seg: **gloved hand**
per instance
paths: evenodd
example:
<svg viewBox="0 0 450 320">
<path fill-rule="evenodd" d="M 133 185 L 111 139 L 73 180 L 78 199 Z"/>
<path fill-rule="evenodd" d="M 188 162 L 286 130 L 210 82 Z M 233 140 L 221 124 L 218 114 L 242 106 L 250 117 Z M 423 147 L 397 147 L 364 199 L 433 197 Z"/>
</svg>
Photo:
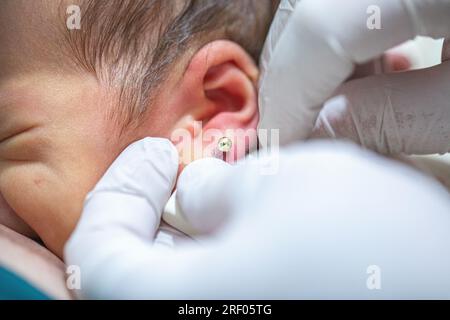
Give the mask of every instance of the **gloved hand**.
<svg viewBox="0 0 450 320">
<path fill-rule="evenodd" d="M 383 154 L 403 154 L 414 155 L 444 153 L 450 152 L 450 61 L 439 66 L 423 70 L 387 75 L 379 75 L 351 81 L 341 86 L 334 97 L 325 103 L 314 128 L 311 138 L 326 138 L 347 139 L 365 147 Z"/>
<path fill-rule="evenodd" d="M 130 263 L 140 259 L 140 249 L 152 243 L 160 223 L 162 212 L 173 190 L 177 177 L 179 163 L 177 150 L 169 140 L 155 138 L 146 138 L 131 145 L 123 152 L 107 171 L 103 177 L 86 199 L 82 216 L 77 226 L 65 248 L 65 260 L 68 265 L 76 265 L 80 267 L 83 275 L 83 283 L 95 283 L 94 271 L 98 263 L 102 263 L 113 255 L 125 252 L 125 260 Z M 128 264 L 123 265 L 119 259 L 111 263 L 111 267 L 115 269 L 115 274 L 104 273 L 105 278 L 113 277 L 127 271 Z M 98 292 L 95 287 L 85 286 L 82 290 Z"/>
<path fill-rule="evenodd" d="M 225 166 L 217 160 L 209 159 L 200 160 L 188 166 L 179 177 L 177 191 L 178 204 L 189 222 L 198 230 L 203 220 L 207 222 L 207 234 L 212 230 L 223 235 L 217 254 L 224 258 L 231 275 L 237 263 L 240 267 L 235 275 L 224 277 L 230 281 L 249 272 L 234 291 L 238 295 L 241 290 L 251 290 L 245 285 L 257 279 L 254 274 L 266 275 L 258 285 L 262 288 L 273 280 L 274 271 L 278 268 L 277 285 L 268 290 L 265 297 L 350 298 L 409 298 L 449 296 L 450 289 L 443 284 L 441 275 L 450 283 L 443 265 L 450 266 L 450 259 L 442 260 L 440 253 L 450 242 L 450 237 L 445 227 L 438 230 L 437 225 L 449 225 L 450 217 L 447 213 L 450 203 L 448 193 L 432 180 L 409 168 L 351 145 L 329 142 L 315 142 L 283 149 L 278 156 L 279 168 L 277 174 L 265 175 L 260 174 L 261 159 L 239 163 L 235 166 Z M 358 270 L 366 268 L 370 263 L 379 266 L 383 273 L 383 289 L 379 292 L 367 290 L 365 283 L 357 285 L 364 277 Z M 329 274 L 328 265 L 340 265 L 333 277 L 321 282 Z M 429 236 L 435 241 L 431 250 L 421 247 Z M 406 266 L 411 268 L 406 278 L 403 271 Z M 279 297 L 275 292 L 279 289 L 286 290 Z M 408 250 L 412 247 L 419 250 Z"/>
<path fill-rule="evenodd" d="M 208 226 L 222 228 L 212 240 L 177 247 L 160 246 L 155 243 L 155 233 L 163 207 L 170 195 L 177 175 L 178 159 L 175 149 L 170 142 L 159 139 L 146 139 L 130 146 L 119 157 L 87 198 L 80 222 L 65 248 L 66 263 L 81 268 L 81 297 L 95 299 L 231 299 L 368 298 L 448 298 L 450 285 L 448 274 L 450 259 L 446 254 L 450 241 L 448 226 L 450 222 L 448 194 L 440 185 L 411 169 L 351 146 L 332 143 L 318 143 L 282 151 L 279 156 L 279 174 L 260 176 L 259 159 L 234 167 L 225 166 L 217 160 L 201 160 L 187 167 L 178 181 L 179 204 L 194 225 L 206 221 Z M 383 278 L 383 291 L 371 291 L 366 288 L 367 268 L 374 264 L 387 271 Z M 329 277 L 331 265 L 334 277 Z"/>
<path fill-rule="evenodd" d="M 352 73 L 356 64 L 364 63 L 382 55 L 387 50 L 418 35 L 437 37 L 450 37 L 450 0 L 423 1 L 419 0 L 353 0 L 343 3 L 332 0 L 284 0 L 281 5 L 268 38 L 261 62 L 262 72 L 260 87 L 260 129 L 280 129 L 280 139 L 283 144 L 309 137 L 325 101 L 333 96 L 336 91 Z M 449 131 L 449 121 L 432 122 L 447 116 L 450 97 L 448 86 L 448 66 L 443 65 L 432 71 L 414 72 L 414 79 L 401 75 L 386 76 L 372 80 L 367 80 L 369 88 L 362 93 L 349 93 L 357 95 L 348 99 L 354 108 L 362 107 L 360 103 L 368 103 L 367 109 L 373 106 L 372 99 L 378 100 L 377 112 L 382 112 L 387 103 L 392 103 L 391 114 L 400 113 L 403 117 L 390 121 L 388 129 L 384 129 L 384 122 L 378 122 L 378 132 L 403 134 L 407 131 L 397 127 L 404 118 L 420 117 L 412 126 L 422 132 L 414 131 L 413 136 L 435 134 L 448 137 Z M 368 10 L 375 5 L 380 11 L 381 29 L 370 30 L 366 23 L 370 15 Z M 447 151 L 448 144 L 436 145 L 429 147 L 418 153 L 439 152 Z M 390 150 L 416 151 L 396 142 L 405 136 L 394 136 L 396 146 L 389 146 Z M 357 139 L 364 141 L 378 139 L 380 135 L 361 139 L 365 132 L 359 132 Z M 426 129 L 438 125 L 445 126 L 430 132 Z M 369 118 L 361 117 L 367 121 L 373 120 L 374 113 Z M 386 148 L 380 142 L 377 147 L 382 150 Z M 418 82 L 426 85 L 418 89 Z M 390 135 L 384 144 L 389 144 Z M 353 104 L 351 100 L 357 100 L 358 104 Z M 354 125 L 361 128 L 364 123 Z M 383 119 L 383 115 L 377 115 L 378 118 Z M 368 135 L 373 134 L 369 129 Z"/>
</svg>

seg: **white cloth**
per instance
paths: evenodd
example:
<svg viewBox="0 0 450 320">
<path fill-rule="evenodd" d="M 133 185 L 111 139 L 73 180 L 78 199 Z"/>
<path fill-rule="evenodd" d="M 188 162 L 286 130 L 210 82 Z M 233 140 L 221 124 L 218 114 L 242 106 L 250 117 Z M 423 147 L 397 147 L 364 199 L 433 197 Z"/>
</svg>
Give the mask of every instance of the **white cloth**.
<svg viewBox="0 0 450 320">
<path fill-rule="evenodd" d="M 243 163 L 235 167 L 226 167 L 215 161 L 218 174 L 214 174 L 214 160 L 201 160 L 187 167 L 179 179 L 177 192 L 179 204 L 194 225 L 205 218 L 215 225 L 215 237 L 205 239 L 199 244 L 189 244 L 179 247 L 153 242 L 161 213 L 174 185 L 177 170 L 176 151 L 170 143 L 159 139 L 146 139 L 133 145 L 123 153 L 87 198 L 81 220 L 65 248 L 66 263 L 81 267 L 81 297 L 86 298 L 212 299 L 248 298 L 450 298 L 450 196 L 439 184 L 412 169 L 349 145 L 333 143 L 313 143 L 284 150 L 273 163 L 279 163 L 279 171 L 273 175 L 261 175 L 259 165 L 264 159 Z M 381 290 L 369 290 L 367 270 L 373 270 L 374 266 L 380 271 Z M 216 218 L 207 218 L 213 212 Z"/>
<path fill-rule="evenodd" d="M 261 61 L 262 69 L 259 104 L 261 117 L 259 129 L 280 129 L 280 139 L 283 144 L 306 138 L 310 135 L 323 105 L 352 73 L 355 64 L 366 62 L 379 56 L 387 50 L 418 35 L 434 37 L 450 37 L 450 0 L 349 0 L 344 2 L 332 0 L 283 0 L 270 32 Z M 384 150 L 401 151 L 417 153 L 441 153 L 449 151 L 450 119 L 450 91 L 448 87 L 450 80 L 449 65 L 443 65 L 430 71 L 415 72 L 411 74 L 376 77 L 349 86 L 364 87 L 364 92 L 342 90 L 350 95 L 346 97 L 352 107 L 350 116 L 358 115 L 354 119 L 356 128 L 362 126 L 375 117 L 378 133 L 372 130 L 360 131 L 355 138 Z M 378 11 L 382 29 L 370 29 L 366 22 Z M 410 149 L 406 140 L 410 134 L 415 137 L 422 136 L 421 143 Z M 385 141 L 374 143 L 384 132 L 394 132 L 400 135 L 387 136 Z M 405 130 L 404 118 L 415 119 L 409 130 Z M 390 121 L 382 122 L 384 109 Z M 430 145 L 425 143 L 435 138 L 435 133 L 439 138 Z M 322 121 L 327 115 L 326 111 L 322 116 Z"/>
</svg>

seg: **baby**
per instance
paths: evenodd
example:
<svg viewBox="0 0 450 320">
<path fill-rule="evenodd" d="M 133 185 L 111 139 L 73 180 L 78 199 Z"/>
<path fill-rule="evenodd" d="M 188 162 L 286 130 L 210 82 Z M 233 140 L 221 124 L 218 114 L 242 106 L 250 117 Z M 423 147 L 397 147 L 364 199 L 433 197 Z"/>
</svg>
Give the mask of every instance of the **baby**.
<svg viewBox="0 0 450 320">
<path fill-rule="evenodd" d="M 200 121 L 205 129 L 255 129 L 258 120 L 256 83 L 258 75 L 256 64 L 278 1 L 274 0 L 85 0 L 53 1 L 3 0 L 0 7 L 0 166 L 0 220 L 29 235 L 36 234 L 50 250 L 60 256 L 65 243 L 78 221 L 85 197 L 117 156 L 132 142 L 148 136 L 169 138 L 175 129 L 185 129 L 195 135 L 195 127 Z M 74 4 L 82 16 L 78 28 L 67 28 L 67 20 L 74 11 L 69 10 Z"/>
</svg>

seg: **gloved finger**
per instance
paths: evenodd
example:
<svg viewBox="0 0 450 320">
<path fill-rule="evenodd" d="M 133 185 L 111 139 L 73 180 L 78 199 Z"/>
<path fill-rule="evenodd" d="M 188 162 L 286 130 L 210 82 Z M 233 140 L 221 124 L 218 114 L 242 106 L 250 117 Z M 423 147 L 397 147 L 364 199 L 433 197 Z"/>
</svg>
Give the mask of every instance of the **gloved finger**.
<svg viewBox="0 0 450 320">
<path fill-rule="evenodd" d="M 179 210 L 178 225 L 174 225 L 173 221 L 171 225 L 192 236 L 206 235 L 217 231 L 229 217 L 230 209 L 232 202 L 228 200 L 230 195 L 229 191 L 231 186 L 227 185 L 226 180 L 233 168 L 227 163 L 218 159 L 212 158 L 207 158 L 193 162 L 185 168 L 178 179 L 176 195 L 176 200 Z M 218 186 L 212 189 L 206 186 L 211 185 Z M 223 188 L 217 187 L 222 185 Z"/>
<path fill-rule="evenodd" d="M 146 138 L 131 145 L 118 157 L 95 187 L 88 195 L 86 199 L 83 214 L 91 216 L 89 227 L 102 228 L 106 226 L 97 225 L 95 221 L 102 221 L 102 215 L 111 215 L 115 219 L 108 219 L 109 223 L 126 224 L 131 220 L 130 216 L 134 216 L 141 221 L 147 221 L 139 226 L 139 230 L 133 227 L 135 232 L 152 240 L 160 221 L 162 211 L 170 196 L 176 182 L 178 167 L 178 155 L 176 149 L 169 140 L 156 138 Z M 79 225 L 84 225 L 82 219 Z"/>
<path fill-rule="evenodd" d="M 286 144 L 306 137 L 311 133 L 322 105 L 352 73 L 355 64 L 363 63 L 380 55 L 387 50 L 419 35 L 434 37 L 450 36 L 450 26 L 447 21 L 450 14 L 450 1 L 445 0 L 423 1 L 362 0 L 356 1 L 348 1 L 344 7 L 339 1 L 329 0 L 316 1 L 304 0 L 298 3 L 290 16 L 281 36 L 277 41 L 269 41 L 268 46 L 275 42 L 275 47 L 271 49 L 270 61 L 263 63 L 264 68 L 261 76 L 259 105 L 261 118 L 259 129 L 279 129 L 281 143 Z M 370 26 L 370 12 L 382 13 L 382 26 Z M 323 8 L 327 8 L 326 12 L 333 12 L 333 19 L 326 19 Z"/>
<path fill-rule="evenodd" d="M 300 0 L 281 0 L 277 11 L 274 18 L 269 32 L 266 41 L 263 51 L 261 55 L 260 68 L 264 71 L 268 66 L 280 38 L 285 29 L 290 17 L 295 9 L 295 7 Z"/>
<path fill-rule="evenodd" d="M 368 148 L 384 154 L 423 154 L 446 153 L 450 151 L 450 62 L 438 66 L 423 70 L 387 75 L 379 75 L 349 82 L 343 85 L 338 91 L 336 97 L 327 102 L 320 114 L 311 138 L 326 137 L 351 140 Z"/>
</svg>

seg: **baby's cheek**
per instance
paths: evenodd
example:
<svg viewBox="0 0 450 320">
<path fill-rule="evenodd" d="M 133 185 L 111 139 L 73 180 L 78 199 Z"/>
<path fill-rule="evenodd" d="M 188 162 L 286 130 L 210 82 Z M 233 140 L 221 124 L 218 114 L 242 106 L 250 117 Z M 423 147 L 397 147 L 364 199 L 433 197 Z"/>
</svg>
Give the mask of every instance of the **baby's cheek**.
<svg viewBox="0 0 450 320">
<path fill-rule="evenodd" d="M 70 206 L 69 194 L 65 186 L 64 182 L 55 175 L 50 168 L 41 163 L 19 163 L 10 162 L 0 167 L 0 190 L 5 200 L 18 216 L 26 222 L 42 239 L 47 244 L 51 247 L 55 240 L 62 237 L 65 237 L 67 232 L 65 227 L 52 228 L 62 217 L 57 213 L 66 211 Z"/>
<path fill-rule="evenodd" d="M 21 218 L 29 220 L 31 218 L 30 211 L 41 211 L 45 207 L 50 207 L 43 199 L 47 198 L 46 194 L 50 193 L 52 188 L 51 183 L 53 179 L 48 169 L 43 165 L 39 163 L 9 161 L 3 167 L 0 173 L 0 188 L 3 195 L 8 203 Z"/>
</svg>

